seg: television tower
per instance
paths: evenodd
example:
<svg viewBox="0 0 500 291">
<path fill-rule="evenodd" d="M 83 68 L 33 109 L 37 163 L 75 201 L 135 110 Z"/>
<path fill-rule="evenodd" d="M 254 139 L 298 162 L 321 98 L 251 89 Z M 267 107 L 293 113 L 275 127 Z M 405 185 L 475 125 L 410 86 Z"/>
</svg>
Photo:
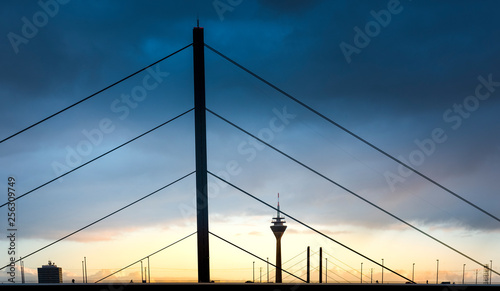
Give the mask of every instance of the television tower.
<svg viewBox="0 0 500 291">
<path fill-rule="evenodd" d="M 275 283 L 282 283 L 282 275 L 281 252 L 281 238 L 287 227 L 284 223 L 285 223 L 284 217 L 280 217 L 279 194 L 278 194 L 277 216 L 273 218 L 272 223 L 274 225 L 270 226 L 270 227 L 274 234 L 276 238 L 276 270 Z"/>
</svg>

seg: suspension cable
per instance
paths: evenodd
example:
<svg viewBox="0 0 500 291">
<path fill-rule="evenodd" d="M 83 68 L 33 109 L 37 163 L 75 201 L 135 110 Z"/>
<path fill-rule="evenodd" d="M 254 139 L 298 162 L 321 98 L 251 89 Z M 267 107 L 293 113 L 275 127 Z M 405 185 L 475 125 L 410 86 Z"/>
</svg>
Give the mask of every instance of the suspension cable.
<svg viewBox="0 0 500 291">
<path fill-rule="evenodd" d="M 27 192 L 23 194 L 18 196 L 10 201 L 0 205 L 0 209 L 1 208 L 39 189 L 77 170 L 85 166 L 118 149 L 150 133 L 182 116 L 188 113 L 195 108 L 192 108 L 161 124 L 122 144 L 96 157 L 69 171 L 64 173 L 53 179 Z"/>
<path fill-rule="evenodd" d="M 363 197 L 357 194 L 351 190 L 345 187 L 317 171 L 294 158 L 273 146 L 254 135 L 233 123 L 219 115 L 207 108 L 207 111 L 218 117 L 222 120 L 257 140 L 272 149 L 291 160 L 326 180 L 361 200 L 376 208 L 381 211 L 404 224 L 426 236 L 461 255 L 470 260 L 482 266 L 483 264 L 462 252 L 454 248 L 447 244 L 424 231 L 409 223 L 395 215 Z M 491 269 L 489 269 L 499 275 L 500 274 L 495 271 Z"/>
<path fill-rule="evenodd" d="M 351 270 L 359 273 L 360 272 L 346 263 L 335 257 L 329 254 L 325 251 L 322 252 L 325 254 L 325 258 L 327 256 L 329 256 L 334 259 L 351 269 Z M 336 266 L 341 269 L 346 273 L 350 275 L 355 277 L 355 278 L 359 279 L 362 277 L 358 278 L 354 273 L 351 273 L 351 271 L 347 270 L 343 267 L 339 265 L 334 262 L 328 261 L 330 262 Z"/>
<path fill-rule="evenodd" d="M 231 245 L 245 252 L 262 261 L 276 268 L 276 265 L 275 265 L 252 253 L 225 239 L 209 231 L 210 234 Z M 281 270 L 285 272 L 290 275 L 291 275 L 300 280 L 304 282 L 306 282 L 306 281 L 299 277 L 283 269 Z"/>
<path fill-rule="evenodd" d="M 326 121 L 335 126 L 369 146 L 390 159 L 403 166 L 450 194 L 487 215 L 500 223 L 500 218 L 499 218 L 473 203 L 429 177 L 407 164 L 399 160 L 380 148 L 376 146 L 368 141 L 329 118 L 319 112 L 296 98 L 292 96 L 250 70 L 206 44 L 204 45 L 215 53 L 241 69 L 248 73 L 285 96 L 294 101 L 303 107 L 314 113 Z"/>
<path fill-rule="evenodd" d="M 280 210 L 280 213 L 289 218 L 300 224 L 337 244 L 358 255 L 372 262 L 400 277 L 411 282 L 414 282 L 393 270 L 385 266 L 384 266 L 368 257 L 359 252 L 340 242 L 334 239 L 320 231 L 299 220 L 284 212 Z M 250 197 L 278 212 L 278 209 L 274 207 L 246 191 L 210 172 L 211 171 L 206 171 L 211 175 L 216 178 L 229 185 Z"/>
<path fill-rule="evenodd" d="M 120 272 L 125 269 L 126 269 L 133 265 L 162 251 L 186 239 L 190 237 L 195 234 L 197 233 L 195 232 L 192 233 L 166 246 L 132 263 L 108 275 L 94 282 L 95 283 L 97 283 L 115 274 Z"/>
<path fill-rule="evenodd" d="M 97 223 L 102 221 L 107 218 L 145 199 L 174 184 L 195 173 L 195 171 L 193 171 L 187 174 L 180 178 L 160 188 L 140 198 L 105 216 L 79 229 L 70 233 L 59 239 L 45 246 L 40 248 L 37 250 L 32 252 L 27 255 L 20 258 L 13 263 L 18 262 L 51 246 L 77 233 Z M 10 264 L 0 268 L 0 270 L 10 266 Z"/>
<path fill-rule="evenodd" d="M 104 88 L 90 95 L 71 105 L 66 107 L 47 117 L 19 131 L 1 140 L 0 139 L 0 144 L 18 135 L 23 132 L 28 130 L 46 121 L 75 106 L 84 102 L 101 93 L 122 82 L 130 78 L 151 67 L 176 54 L 182 51 L 192 45 L 192 43 L 174 52 L 139 70 Z"/>
</svg>

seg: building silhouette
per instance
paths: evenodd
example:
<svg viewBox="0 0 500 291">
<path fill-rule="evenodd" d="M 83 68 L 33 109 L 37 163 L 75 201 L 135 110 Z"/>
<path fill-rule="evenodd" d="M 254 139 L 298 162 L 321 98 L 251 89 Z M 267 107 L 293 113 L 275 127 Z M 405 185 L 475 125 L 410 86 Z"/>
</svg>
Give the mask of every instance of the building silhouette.
<svg viewBox="0 0 500 291">
<path fill-rule="evenodd" d="M 48 265 L 42 265 L 42 267 L 37 269 L 38 271 L 38 283 L 63 283 L 62 274 L 62 268 L 59 267 L 50 261 L 49 260 Z"/>
</svg>

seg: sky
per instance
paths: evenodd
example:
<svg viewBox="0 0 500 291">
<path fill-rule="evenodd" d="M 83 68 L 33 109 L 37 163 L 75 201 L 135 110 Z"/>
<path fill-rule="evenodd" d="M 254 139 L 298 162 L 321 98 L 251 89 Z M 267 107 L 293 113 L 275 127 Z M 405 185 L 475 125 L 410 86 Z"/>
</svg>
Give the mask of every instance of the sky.
<svg viewBox="0 0 500 291">
<path fill-rule="evenodd" d="M 1 1 L 0 136 L 2 140 L 192 43 L 192 29 L 199 23 L 204 29 L 205 43 L 303 103 L 477 206 L 473 207 L 378 152 L 371 147 L 205 48 L 206 108 L 274 146 L 293 160 L 265 145 L 207 111 L 207 144 L 209 179 L 209 231 L 264 259 L 275 262 L 275 239 L 269 227 L 276 211 L 215 177 L 223 179 L 272 206 L 276 206 L 278 192 L 288 227 L 282 239 L 284 267 L 305 279 L 305 249 L 310 245 L 313 255 L 313 281 L 317 279 L 318 253 L 320 246 L 328 259 L 328 282 L 359 282 L 362 267 L 364 283 L 382 279 L 382 270 L 373 260 L 417 282 L 454 281 L 483 282 L 483 267 L 474 262 L 500 264 L 498 244 L 500 237 L 499 187 L 500 159 L 500 83 L 498 3 L 494 1 L 320 1 L 243 0 L 171 1 L 101 1 L 45 0 L 37 1 Z M 143 200 L 71 236 L 23 259 L 27 282 L 37 282 L 36 269 L 51 260 L 63 269 L 63 281 L 82 281 L 82 262 L 86 257 L 89 283 L 96 281 L 179 240 L 183 240 L 150 257 L 151 282 L 196 281 L 196 237 L 195 192 L 195 177 L 192 46 L 30 129 L 0 143 L 1 203 L 7 203 L 10 187 L 17 197 L 87 162 L 181 114 L 185 114 L 146 135 L 15 201 L 15 239 L 11 236 L 8 206 L 0 208 L 0 258 L 4 267 L 12 258 L 24 257 L 153 192 Z M 210 239 L 211 280 L 252 281 L 253 269 L 267 281 L 267 264 L 212 235 Z M 140 280 L 141 267 L 139 263 L 102 282 Z M 385 269 L 384 282 L 406 281 Z M 392 215 L 437 239 L 441 244 L 390 216 Z M 3 268 L 0 281 L 7 283 L 13 277 Z M 20 282 L 20 270 L 17 264 L 14 281 Z M 366 257 L 361 257 L 336 243 L 341 243 Z M 299 282 L 294 277 L 284 276 L 284 282 Z M 338 183 L 353 192 L 356 196 L 334 184 Z M 294 219 L 319 231 L 314 232 Z M 181 178 L 171 186 L 155 191 Z M 9 176 L 16 182 L 9 186 Z M 500 281 L 495 273 L 492 282 Z"/>
</svg>

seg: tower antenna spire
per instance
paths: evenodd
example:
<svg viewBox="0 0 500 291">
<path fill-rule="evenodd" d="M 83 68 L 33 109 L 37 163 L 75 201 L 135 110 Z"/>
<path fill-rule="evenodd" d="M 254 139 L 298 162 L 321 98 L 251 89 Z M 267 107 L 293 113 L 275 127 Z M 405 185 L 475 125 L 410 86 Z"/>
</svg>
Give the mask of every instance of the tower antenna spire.
<svg viewBox="0 0 500 291">
<path fill-rule="evenodd" d="M 280 212 L 281 214 L 280 209 L 280 193 L 278 193 L 278 216 L 275 216 L 279 218 L 280 216 Z"/>
<path fill-rule="evenodd" d="M 279 219 L 280 215 L 280 210 L 279 197 L 279 193 L 278 191 L 277 198 L 278 198 L 277 203 L 277 216 Z"/>
</svg>

